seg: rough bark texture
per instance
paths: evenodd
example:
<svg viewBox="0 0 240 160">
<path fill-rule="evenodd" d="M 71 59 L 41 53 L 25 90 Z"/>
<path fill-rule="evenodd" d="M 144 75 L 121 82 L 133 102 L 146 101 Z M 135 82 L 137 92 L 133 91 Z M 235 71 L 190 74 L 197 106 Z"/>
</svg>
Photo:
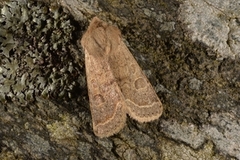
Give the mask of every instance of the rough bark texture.
<svg viewBox="0 0 240 160">
<path fill-rule="evenodd" d="M 237 1 L 211 0 L 207 1 L 201 0 L 170 1 L 140 0 L 131 1 L 99 0 L 84 1 L 78 0 L 59 0 L 60 7 L 54 2 L 33 1 L 1 1 L 0 56 L 0 159 L 130 159 L 240 159 L 240 102 L 239 91 L 240 87 L 239 30 L 240 7 Z M 117 25 L 121 31 L 126 43 L 151 82 L 163 104 L 164 109 L 162 117 L 157 121 L 142 124 L 128 118 L 127 125 L 120 133 L 108 138 L 99 139 L 93 134 L 85 79 L 84 58 L 81 46 L 77 45 L 88 25 L 90 19 L 96 15 L 108 22 Z"/>
</svg>

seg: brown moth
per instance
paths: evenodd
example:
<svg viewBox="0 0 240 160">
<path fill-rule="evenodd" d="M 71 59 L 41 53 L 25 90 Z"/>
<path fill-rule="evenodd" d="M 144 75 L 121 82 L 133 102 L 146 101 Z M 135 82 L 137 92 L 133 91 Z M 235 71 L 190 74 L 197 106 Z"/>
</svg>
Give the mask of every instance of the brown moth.
<svg viewBox="0 0 240 160">
<path fill-rule="evenodd" d="M 91 22 L 86 32 L 81 39 L 81 43 L 84 49 L 85 55 L 85 61 L 87 80 L 89 98 L 92 117 L 93 129 L 96 136 L 103 137 L 108 137 L 120 131 L 124 126 L 126 122 L 126 114 L 140 122 L 148 122 L 157 119 L 161 116 L 163 108 L 161 103 L 157 95 L 136 61 L 122 40 L 120 31 L 117 27 L 110 25 L 96 17 L 94 17 Z"/>
</svg>

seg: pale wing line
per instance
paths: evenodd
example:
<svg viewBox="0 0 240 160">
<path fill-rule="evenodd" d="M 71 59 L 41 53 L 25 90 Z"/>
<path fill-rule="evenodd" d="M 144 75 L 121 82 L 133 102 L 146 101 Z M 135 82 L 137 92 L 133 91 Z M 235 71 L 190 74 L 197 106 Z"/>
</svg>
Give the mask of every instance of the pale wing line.
<svg viewBox="0 0 240 160">
<path fill-rule="evenodd" d="M 108 119 L 110 120 L 107 120 L 107 121 L 103 123 L 98 123 L 100 124 L 95 126 L 104 125 L 108 123 L 110 123 L 108 122 L 113 120 L 117 112 L 114 112 L 113 116 L 110 118 Z M 124 109 L 125 107 L 123 106 L 124 107 L 123 109 L 125 110 L 125 112 L 122 114 L 127 114 L 126 111 L 126 110 Z M 118 106 L 119 103 L 122 103 L 120 102 L 118 102 L 117 105 Z M 118 107 L 115 107 L 117 108 L 118 108 Z M 119 109 L 117 109 L 117 110 L 118 110 Z"/>
<path fill-rule="evenodd" d="M 128 111 L 130 112 L 128 113 L 130 117 L 131 117 L 139 122 L 141 122 L 141 123 L 153 121 L 157 119 L 161 116 L 162 112 L 162 109 L 160 108 L 159 107 L 160 111 L 158 114 L 149 116 L 150 117 L 142 117 L 136 114 L 136 113 L 131 110 L 131 108 L 132 107 L 127 107 L 128 110 L 130 110 L 132 111 Z M 158 105 L 158 103 L 160 103 L 160 107 L 161 106 L 161 102 L 155 102 L 154 101 L 153 105 Z M 135 103 L 129 100 L 131 104 L 132 103 L 135 104 Z M 146 107 L 149 108 L 151 107 Z"/>
<path fill-rule="evenodd" d="M 133 63 L 139 67 L 137 67 L 138 71 L 136 72 L 139 72 L 141 76 L 138 78 L 142 78 L 142 77 L 146 80 L 147 86 L 148 88 L 149 86 L 151 90 L 156 97 L 157 97 L 158 101 L 160 104 L 159 108 L 162 108 L 162 104 L 159 98 L 150 82 L 147 77 L 143 72 L 141 69 L 141 68 L 134 57 L 131 53 L 130 51 L 123 41 L 121 39 L 121 46 L 124 46 L 124 49 L 128 51 L 129 55 L 134 62 Z M 128 100 L 135 104 L 136 103 L 132 102 L 130 99 Z M 126 97 L 125 99 L 127 99 Z"/>
<path fill-rule="evenodd" d="M 125 101 L 129 101 L 136 106 L 139 106 L 138 109 L 139 108 L 151 108 L 155 105 L 153 104 L 160 104 L 161 107 L 161 102 L 160 101 L 154 102 L 149 105 L 141 105 L 140 107 L 139 105 L 135 103 L 129 99 L 125 99 Z M 130 108 L 132 107 L 127 107 Z M 160 106 L 159 108 L 161 108 Z M 151 107 L 148 107 L 149 106 Z"/>
</svg>

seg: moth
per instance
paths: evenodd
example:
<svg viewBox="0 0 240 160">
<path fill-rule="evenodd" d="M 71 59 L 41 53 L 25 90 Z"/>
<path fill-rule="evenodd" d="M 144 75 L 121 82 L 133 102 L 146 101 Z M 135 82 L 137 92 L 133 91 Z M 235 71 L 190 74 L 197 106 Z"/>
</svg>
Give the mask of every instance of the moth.
<svg viewBox="0 0 240 160">
<path fill-rule="evenodd" d="M 129 50 L 122 40 L 120 29 L 105 22 L 94 16 L 86 32 L 81 39 L 81 44 L 85 53 L 85 62 L 87 81 L 89 99 L 92 118 L 93 130 L 96 136 L 101 137 L 108 137 L 119 132 L 124 126 L 126 122 L 127 114 L 132 118 L 140 122 L 147 122 L 155 120 L 161 116 L 163 108 L 162 104 L 152 86 Z"/>
</svg>

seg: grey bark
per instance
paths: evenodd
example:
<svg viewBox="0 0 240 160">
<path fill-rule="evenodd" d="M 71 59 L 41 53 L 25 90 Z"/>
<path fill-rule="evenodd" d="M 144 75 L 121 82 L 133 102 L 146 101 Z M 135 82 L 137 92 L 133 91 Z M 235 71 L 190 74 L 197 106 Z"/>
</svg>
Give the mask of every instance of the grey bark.
<svg viewBox="0 0 240 160">
<path fill-rule="evenodd" d="M 240 159 L 240 128 L 239 124 L 240 106 L 239 87 L 240 89 L 239 28 L 240 7 L 237 1 L 205 0 L 165 1 L 144 1 L 138 0 L 125 2 L 101 0 L 82 1 L 78 0 L 60 0 L 60 9 L 55 2 L 8 1 L 0 3 L 2 7 L 1 11 L 0 48 L 0 96 L 1 100 L 0 111 L 0 159 L 132 159 Z M 119 27 L 127 45 L 153 85 L 164 106 L 164 112 L 161 118 L 155 122 L 141 124 L 128 118 L 126 127 L 119 133 L 108 138 L 100 139 L 93 134 L 85 79 L 84 62 L 84 55 L 78 41 L 86 29 L 90 20 L 94 15 Z"/>
</svg>

